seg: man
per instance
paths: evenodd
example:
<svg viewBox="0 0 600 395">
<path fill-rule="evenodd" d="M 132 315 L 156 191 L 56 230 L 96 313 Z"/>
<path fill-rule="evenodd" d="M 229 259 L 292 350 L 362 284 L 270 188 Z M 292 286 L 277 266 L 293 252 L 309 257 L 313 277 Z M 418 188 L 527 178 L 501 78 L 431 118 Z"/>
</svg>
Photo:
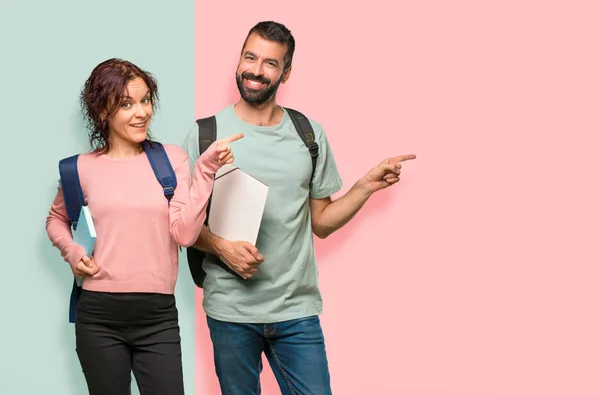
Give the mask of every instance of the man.
<svg viewBox="0 0 600 395">
<path fill-rule="evenodd" d="M 311 157 L 294 126 L 287 111 L 275 103 L 278 87 L 290 78 L 295 42 L 289 30 L 277 22 L 261 22 L 251 29 L 244 43 L 235 78 L 241 97 L 236 104 L 217 113 L 217 140 L 240 132 L 246 136 L 233 147 L 237 167 L 270 186 L 256 246 L 246 242 L 220 239 L 204 227 L 195 247 L 211 253 L 205 260 L 204 306 L 213 343 L 216 369 L 223 395 L 259 394 L 262 353 L 266 355 L 283 394 L 331 394 L 330 380 L 323 336 L 318 316 L 322 310 L 322 301 L 318 285 L 313 240 L 313 234 L 324 239 L 348 222 L 358 211 L 372 194 L 399 181 L 401 162 L 416 157 L 408 155 L 387 159 L 366 174 L 342 197 L 333 201 L 330 196 L 340 190 L 342 185 L 332 153 L 321 125 L 310 120 L 320 150 L 313 176 Z M 199 156 L 198 126 L 194 125 L 185 142 L 192 167 Z M 219 255 L 238 276 L 214 264 Z"/>
</svg>

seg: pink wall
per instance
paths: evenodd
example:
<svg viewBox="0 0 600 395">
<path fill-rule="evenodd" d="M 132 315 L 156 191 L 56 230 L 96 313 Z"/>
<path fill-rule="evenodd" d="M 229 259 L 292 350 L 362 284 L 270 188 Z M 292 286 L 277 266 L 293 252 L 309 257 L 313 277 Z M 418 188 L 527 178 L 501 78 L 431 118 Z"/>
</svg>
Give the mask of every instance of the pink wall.
<svg viewBox="0 0 600 395">
<path fill-rule="evenodd" d="M 346 395 L 372 394 L 441 395 L 591 395 L 600 393 L 600 322 L 598 315 L 600 260 L 597 243 L 600 220 L 598 174 L 600 72 L 598 3 L 591 1 L 436 1 L 400 2 L 377 0 L 356 4 L 308 0 L 303 2 L 197 2 L 196 36 L 196 116 L 210 115 L 237 99 L 233 74 L 246 32 L 258 21 L 274 19 L 289 26 L 298 43 L 291 80 L 280 91 L 280 103 L 301 110 L 324 125 L 345 183 L 345 191 L 369 169 L 387 156 L 415 152 L 419 159 L 405 164 L 402 183 L 374 197 L 350 225 L 316 246 L 325 302 L 324 325 L 334 393 Z M 197 394 L 220 394 L 212 365 L 212 351 L 198 293 Z M 265 395 L 279 393 L 268 366 L 263 375 Z"/>
</svg>

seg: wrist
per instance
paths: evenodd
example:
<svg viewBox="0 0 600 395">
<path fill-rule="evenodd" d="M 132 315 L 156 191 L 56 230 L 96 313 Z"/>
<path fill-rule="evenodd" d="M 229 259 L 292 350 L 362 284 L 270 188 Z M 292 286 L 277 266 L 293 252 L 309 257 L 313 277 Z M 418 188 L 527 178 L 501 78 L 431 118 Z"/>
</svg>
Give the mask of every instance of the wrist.
<svg viewBox="0 0 600 395">
<path fill-rule="evenodd" d="M 359 180 L 355 185 L 359 193 L 361 193 L 367 200 L 374 192 L 375 191 L 371 188 L 371 184 L 368 180 L 366 176 L 359 179 Z"/>
<path fill-rule="evenodd" d="M 219 169 L 222 165 L 218 159 L 218 155 L 216 142 L 212 143 L 208 149 L 199 157 L 198 164 L 202 169 L 199 169 L 210 176 L 214 176 Z"/>
<path fill-rule="evenodd" d="M 214 243 L 213 243 L 216 255 L 221 256 L 223 256 L 228 246 L 228 241 L 219 237 L 213 236 L 214 238 Z"/>
</svg>

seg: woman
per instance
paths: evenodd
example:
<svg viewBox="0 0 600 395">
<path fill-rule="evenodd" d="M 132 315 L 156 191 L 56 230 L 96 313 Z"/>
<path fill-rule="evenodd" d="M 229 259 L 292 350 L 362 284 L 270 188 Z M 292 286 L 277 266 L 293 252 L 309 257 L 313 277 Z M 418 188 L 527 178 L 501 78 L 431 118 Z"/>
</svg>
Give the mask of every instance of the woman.
<svg viewBox="0 0 600 395">
<path fill-rule="evenodd" d="M 229 143 L 244 136 L 240 135 L 214 143 L 196 164 L 191 181 L 187 154 L 177 146 L 164 145 L 177 179 L 177 187 L 169 203 L 166 199 L 141 144 L 149 138 L 148 129 L 158 97 L 157 84 L 152 75 L 129 62 L 118 59 L 110 59 L 96 66 L 84 86 L 81 95 L 82 109 L 90 131 L 91 152 L 79 156 L 78 170 L 85 201 L 92 215 L 97 234 L 93 256 L 87 257 L 83 247 L 73 241 L 60 185 L 45 225 L 49 236 L 75 274 L 84 277 L 82 293 L 78 303 L 76 324 L 76 350 L 91 394 L 111 395 L 130 394 L 131 370 L 135 376 L 141 394 L 183 394 L 180 337 L 174 291 L 178 270 L 178 245 L 189 247 L 196 241 L 206 216 L 205 212 L 215 173 L 223 164 L 233 162 L 233 157 Z"/>
</svg>

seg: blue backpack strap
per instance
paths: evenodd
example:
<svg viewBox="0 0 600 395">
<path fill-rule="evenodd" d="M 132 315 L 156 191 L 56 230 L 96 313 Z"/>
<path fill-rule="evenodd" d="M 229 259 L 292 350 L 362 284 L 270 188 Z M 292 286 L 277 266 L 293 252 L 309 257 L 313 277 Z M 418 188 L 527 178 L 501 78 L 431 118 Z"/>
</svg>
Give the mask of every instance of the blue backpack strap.
<svg viewBox="0 0 600 395">
<path fill-rule="evenodd" d="M 84 198 L 80 183 L 77 166 L 78 154 L 64 159 L 59 162 L 59 168 L 61 188 L 62 188 L 67 215 L 74 231 L 76 229 L 81 209 L 84 204 Z M 77 305 L 81 292 L 81 288 L 77 283 L 76 279 L 74 276 L 69 306 L 69 322 L 74 323 L 76 319 Z"/>
<path fill-rule="evenodd" d="M 153 142 L 146 139 L 142 144 L 142 145 L 157 179 L 163 188 L 164 194 L 169 203 L 177 186 L 177 181 L 176 176 L 163 145 L 157 142 Z"/>
<path fill-rule="evenodd" d="M 74 229 L 76 229 L 81 209 L 84 204 L 84 198 L 80 183 L 77 166 L 78 156 L 80 155 L 76 155 L 63 159 L 59 163 L 59 168 L 61 188 L 62 188 L 67 215 Z"/>
<path fill-rule="evenodd" d="M 75 323 L 77 315 L 77 304 L 82 292 L 82 286 L 78 285 L 75 277 L 74 276 L 73 283 L 70 297 L 69 308 L 69 323 Z"/>
</svg>

